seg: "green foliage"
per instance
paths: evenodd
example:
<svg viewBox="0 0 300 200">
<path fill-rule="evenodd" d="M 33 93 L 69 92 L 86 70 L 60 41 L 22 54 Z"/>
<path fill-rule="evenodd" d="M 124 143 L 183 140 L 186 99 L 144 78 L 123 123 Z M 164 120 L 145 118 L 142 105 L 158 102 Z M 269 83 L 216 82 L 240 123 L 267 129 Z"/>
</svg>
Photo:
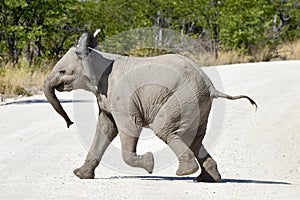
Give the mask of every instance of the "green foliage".
<svg viewBox="0 0 300 200">
<path fill-rule="evenodd" d="M 283 41 L 290 41 L 295 40 L 295 39 L 300 37 L 300 2 L 298 1 L 293 1 L 291 0 L 282 2 L 277 0 L 275 4 L 274 2 L 274 7 L 276 8 L 276 12 L 279 14 L 284 14 L 283 18 L 287 19 L 286 26 L 282 27 L 281 31 L 280 36 Z"/>
<path fill-rule="evenodd" d="M 27 59 L 30 65 L 39 65 L 41 59 L 57 59 L 71 46 L 75 44 L 80 34 L 84 31 L 93 31 L 100 27 L 100 39 L 104 40 L 125 31 L 143 27 L 150 27 L 157 25 L 157 17 L 158 13 L 164 16 L 164 23 L 159 25 L 188 35 L 199 40 L 206 40 L 207 47 L 214 49 L 236 50 L 251 54 L 261 49 L 269 48 L 273 50 L 282 42 L 294 40 L 300 37 L 300 5 L 299 0 L 199 0 L 126 0 L 58 0 L 1 0 L 0 5 L 0 61 L 11 61 L 15 63 L 19 63 L 19 56 L 24 55 Z M 123 51 L 120 43 L 133 38 L 123 38 L 112 44 L 112 49 Z"/>
<path fill-rule="evenodd" d="M 254 49 L 268 45 L 272 42 L 272 37 L 273 17 L 275 13 L 275 10 L 273 6 L 270 2 L 263 0 L 247 0 L 241 1 L 231 0 L 227 0 L 222 7 L 220 12 L 220 16 L 219 23 L 223 25 L 220 30 L 220 39 L 223 46 L 231 48 L 237 50 L 245 50 L 250 52 Z"/>
<path fill-rule="evenodd" d="M 32 1 L 28 0 L 5 0 L 0 2 L 0 19 L 1 17 L 0 30 L 1 34 L 0 39 L 1 46 L 5 46 L 0 49 L 1 53 L 5 52 L 9 55 L 9 59 L 16 63 L 18 62 L 20 56 L 23 52 L 31 63 L 33 57 L 47 56 L 45 57 L 57 57 L 70 46 L 70 38 L 72 38 L 75 33 L 79 33 L 83 23 L 78 14 L 80 7 L 77 0 L 59 0 L 61 1 L 53 0 L 36 0 Z"/>
<path fill-rule="evenodd" d="M 6 72 L 4 68 L 0 68 L 0 77 L 4 77 L 5 76 L 5 72 Z"/>
<path fill-rule="evenodd" d="M 268 49 L 269 51 L 266 55 L 265 60 L 269 60 L 274 54 L 278 45 L 283 42 L 294 40 L 299 37 L 300 14 L 299 5 L 295 4 L 298 1 L 283 1 L 247 0 L 242 1 L 228 0 L 223 2 L 220 11 L 219 23 L 223 25 L 220 29 L 220 40 L 223 48 L 245 52 L 251 55 L 255 54 L 256 52 Z M 283 14 L 285 19 L 281 18 Z"/>
</svg>

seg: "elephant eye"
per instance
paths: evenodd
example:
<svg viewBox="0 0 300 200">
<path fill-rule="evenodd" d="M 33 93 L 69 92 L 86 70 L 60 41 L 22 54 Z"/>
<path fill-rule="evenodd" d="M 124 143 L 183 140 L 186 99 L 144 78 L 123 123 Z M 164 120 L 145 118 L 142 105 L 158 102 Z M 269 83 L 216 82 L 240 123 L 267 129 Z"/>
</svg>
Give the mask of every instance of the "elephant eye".
<svg viewBox="0 0 300 200">
<path fill-rule="evenodd" d="M 65 74 L 66 72 L 66 70 L 62 69 L 60 69 L 59 72 L 61 74 Z"/>
</svg>

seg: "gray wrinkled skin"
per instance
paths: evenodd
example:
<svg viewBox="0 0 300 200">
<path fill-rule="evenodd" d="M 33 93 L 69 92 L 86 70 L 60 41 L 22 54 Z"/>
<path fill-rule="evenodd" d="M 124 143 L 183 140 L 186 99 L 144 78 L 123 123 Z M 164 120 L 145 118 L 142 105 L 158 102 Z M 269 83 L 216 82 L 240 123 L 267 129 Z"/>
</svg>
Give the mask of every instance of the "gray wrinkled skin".
<svg viewBox="0 0 300 200">
<path fill-rule="evenodd" d="M 147 58 L 133 58 L 112 54 L 105 53 L 97 51 L 97 39 L 89 33 L 84 33 L 81 37 L 76 48 L 72 47 L 55 66 L 45 82 L 44 91 L 46 97 L 54 108 L 65 120 L 68 127 L 73 123 L 63 109 L 55 95 L 55 89 L 59 91 L 69 91 L 77 89 L 83 89 L 91 92 L 97 96 L 99 111 L 98 123 L 93 143 L 82 167 L 74 170 L 75 175 L 81 178 L 94 178 L 94 170 L 98 165 L 106 149 L 113 139 L 119 134 L 121 141 L 123 159 L 129 166 L 143 168 L 148 172 L 152 174 L 154 163 L 153 154 L 149 152 L 143 155 L 136 155 L 136 147 L 142 127 L 148 127 L 173 150 L 179 161 L 179 165 L 176 174 L 180 176 L 195 173 L 201 166 L 201 174 L 197 177 L 196 181 L 213 182 L 220 181 L 221 177 L 217 169 L 217 164 L 208 153 L 202 144 L 206 130 L 207 122 L 213 99 L 220 97 L 230 99 L 246 98 L 256 106 L 255 102 L 247 96 L 230 96 L 217 91 L 206 74 L 189 59 L 181 55 L 171 54 Z"/>
</svg>

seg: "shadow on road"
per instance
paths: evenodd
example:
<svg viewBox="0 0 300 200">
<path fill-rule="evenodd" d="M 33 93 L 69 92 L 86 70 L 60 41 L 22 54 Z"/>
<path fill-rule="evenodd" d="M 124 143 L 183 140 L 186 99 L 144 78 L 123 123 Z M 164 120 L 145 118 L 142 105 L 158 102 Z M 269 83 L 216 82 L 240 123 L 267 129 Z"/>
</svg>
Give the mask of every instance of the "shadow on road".
<svg viewBox="0 0 300 200">
<path fill-rule="evenodd" d="M 278 181 L 271 181 L 261 180 L 257 180 L 241 179 L 223 179 L 222 178 L 221 183 L 243 183 L 248 184 L 246 183 L 259 184 L 268 184 L 285 185 L 292 185 L 291 183 Z"/>
<path fill-rule="evenodd" d="M 39 104 L 50 103 L 47 100 L 43 99 L 34 99 L 30 100 L 18 100 L 10 102 L 5 102 L 0 104 L 0 106 L 14 105 L 29 104 Z M 65 99 L 61 99 L 59 100 L 61 104 L 66 103 L 81 103 L 88 102 L 92 102 L 94 101 L 84 100 L 79 100 Z"/>
<path fill-rule="evenodd" d="M 106 179 L 133 179 L 150 180 L 163 180 L 168 181 L 185 180 L 192 180 L 192 181 L 196 178 L 194 177 L 177 177 L 161 176 L 114 176 Z"/>
<path fill-rule="evenodd" d="M 114 177 L 106 178 L 97 178 L 100 179 L 137 179 L 146 180 L 165 181 L 193 181 L 197 178 L 195 177 L 180 177 L 162 176 L 112 176 Z M 261 180 L 243 179 L 222 179 L 221 182 L 214 184 L 231 183 L 252 184 L 266 184 L 285 185 L 292 185 L 291 183 L 279 181 L 271 181 Z"/>
</svg>

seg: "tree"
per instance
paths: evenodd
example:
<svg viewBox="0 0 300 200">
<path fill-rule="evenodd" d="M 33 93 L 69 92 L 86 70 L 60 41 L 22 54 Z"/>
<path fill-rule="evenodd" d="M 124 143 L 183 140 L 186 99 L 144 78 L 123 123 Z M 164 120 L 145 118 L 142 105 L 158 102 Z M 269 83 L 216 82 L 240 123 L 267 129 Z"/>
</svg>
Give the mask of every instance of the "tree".
<svg viewBox="0 0 300 200">
<path fill-rule="evenodd" d="M 18 61 L 18 57 L 19 53 L 21 36 L 20 32 L 24 31 L 22 26 L 20 26 L 24 12 L 24 7 L 25 9 L 28 5 L 25 0 L 14 0 L 12 1 L 1 1 L 0 3 L 1 33 L 2 36 L 1 39 L 4 39 L 8 52 L 10 59 L 15 63 L 19 62 Z"/>
<path fill-rule="evenodd" d="M 273 6 L 270 2 L 263 0 L 248 0 L 240 1 L 232 0 L 228 0 L 224 2 L 221 12 L 220 19 L 220 24 L 222 24 L 220 31 L 220 39 L 223 46 L 231 48 L 237 50 L 243 50 L 251 54 L 254 50 L 260 47 L 260 46 L 267 45 L 271 42 L 270 37 L 270 32 L 273 26 L 273 18 L 275 11 Z"/>
<path fill-rule="evenodd" d="M 0 55 L 17 64 L 20 55 L 25 55 L 30 64 L 40 58 L 57 59 L 72 45 L 76 42 L 80 34 L 84 31 L 93 31 L 100 28 L 100 41 L 128 30 L 145 27 L 151 27 L 157 25 L 158 13 L 164 21 L 163 27 L 178 31 L 182 36 L 186 34 L 195 39 L 216 56 L 219 49 L 227 50 L 236 50 L 251 54 L 260 49 L 268 47 L 275 50 L 277 45 L 285 41 L 300 38 L 300 7 L 299 0 L 246 0 L 242 1 L 236 0 L 148 0 L 100 0 L 3 0 L 0 3 Z M 115 44 L 114 49 L 122 48 Z M 130 38 L 123 38 L 123 40 L 130 40 Z"/>
<path fill-rule="evenodd" d="M 276 12 L 274 16 L 274 23 L 274 28 L 277 33 L 276 36 L 280 38 L 282 41 L 286 41 L 286 40 L 290 41 L 300 37 L 300 5 L 299 0 L 288 1 L 286 0 L 273 0 L 272 2 Z"/>
<path fill-rule="evenodd" d="M 64 50 L 70 46 L 70 38 L 75 37 L 77 33 L 81 32 L 82 22 L 78 14 L 81 8 L 81 7 L 77 0 L 46 0 L 48 1 L 40 0 L 31 1 L 29 0 L 5 0 L 0 2 L 0 13 L 1 23 L 0 21 L 1 33 L 0 42 L 6 46 L 6 47 L 0 50 L 3 52 L 8 51 L 9 59 L 14 63 L 18 62 L 20 54 L 23 52 L 31 65 L 34 58 L 40 57 L 43 55 L 48 56 L 56 59 Z"/>
<path fill-rule="evenodd" d="M 245 52 L 251 55 L 256 51 L 267 47 L 270 51 L 265 59 L 269 60 L 279 44 L 285 41 L 299 38 L 300 13 L 298 0 L 283 0 L 276 1 L 254 0 L 246 0 L 242 1 L 232 0 L 225 0 L 221 8 L 220 19 L 220 23 L 223 27 L 220 27 L 220 38 L 221 44 L 224 48 L 237 50 Z"/>
</svg>

